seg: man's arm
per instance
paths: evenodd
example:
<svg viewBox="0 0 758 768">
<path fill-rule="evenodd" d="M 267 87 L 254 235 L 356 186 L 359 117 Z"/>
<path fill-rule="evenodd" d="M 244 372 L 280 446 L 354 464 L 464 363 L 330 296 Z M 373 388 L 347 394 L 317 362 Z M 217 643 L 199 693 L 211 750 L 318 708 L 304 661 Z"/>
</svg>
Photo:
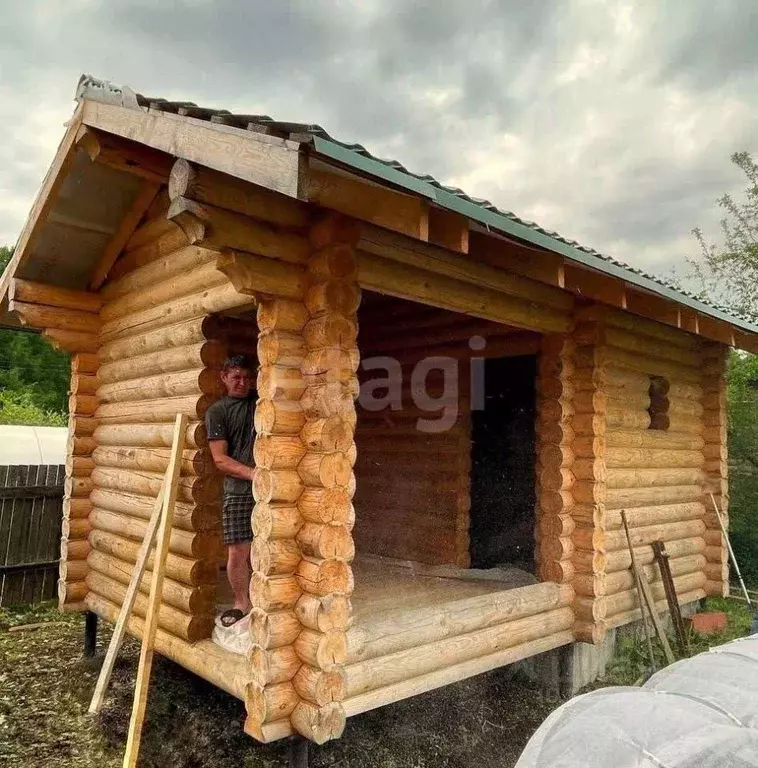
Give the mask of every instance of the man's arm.
<svg viewBox="0 0 758 768">
<path fill-rule="evenodd" d="M 210 451 L 215 465 L 222 474 L 232 477 L 245 480 L 252 481 L 253 477 L 254 468 L 246 465 L 234 459 L 228 455 L 228 444 L 226 440 L 217 439 L 215 440 L 209 440 Z"/>
</svg>

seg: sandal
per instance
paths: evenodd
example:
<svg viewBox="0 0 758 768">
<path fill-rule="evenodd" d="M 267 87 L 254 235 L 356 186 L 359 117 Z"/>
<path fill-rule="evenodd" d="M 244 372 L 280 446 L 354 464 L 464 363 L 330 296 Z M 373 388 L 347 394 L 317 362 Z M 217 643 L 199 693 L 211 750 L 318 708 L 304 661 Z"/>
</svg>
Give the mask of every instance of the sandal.
<svg viewBox="0 0 758 768">
<path fill-rule="evenodd" d="M 228 609 L 221 615 L 220 620 L 223 627 L 227 628 L 231 627 L 244 617 L 244 613 L 239 609 Z"/>
</svg>

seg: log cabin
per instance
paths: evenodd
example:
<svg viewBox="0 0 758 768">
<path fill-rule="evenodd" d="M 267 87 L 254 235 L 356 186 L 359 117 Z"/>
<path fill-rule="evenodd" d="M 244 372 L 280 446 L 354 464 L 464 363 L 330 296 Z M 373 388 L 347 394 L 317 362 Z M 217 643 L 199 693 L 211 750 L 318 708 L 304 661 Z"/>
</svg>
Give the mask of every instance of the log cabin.
<svg viewBox="0 0 758 768">
<path fill-rule="evenodd" d="M 77 88 L 76 107 L 0 284 L 2 324 L 31 328 L 71 355 L 70 413 L 59 587 L 60 608 L 115 620 L 167 462 L 175 414 L 189 416 L 155 650 L 245 702 L 245 732 L 264 743 L 297 734 L 319 743 L 341 736 L 347 717 L 558 648 L 602 643 L 607 632 L 641 617 L 620 512 L 627 510 L 635 549 L 663 610 L 666 602 L 650 543 L 665 541 L 681 605 L 728 591 L 727 553 L 709 495 L 727 511 L 725 376 L 729 348 L 758 352 L 758 325 L 455 189 L 334 139 L 320 128 L 153 98 L 84 75 Z M 220 393 L 219 368 L 230 351 L 253 355 L 257 366 L 251 564 L 251 651 L 234 655 L 211 640 L 220 576 L 220 480 L 207 453 L 203 414 Z M 128 630 L 140 637 L 150 576 L 149 566 Z"/>
</svg>

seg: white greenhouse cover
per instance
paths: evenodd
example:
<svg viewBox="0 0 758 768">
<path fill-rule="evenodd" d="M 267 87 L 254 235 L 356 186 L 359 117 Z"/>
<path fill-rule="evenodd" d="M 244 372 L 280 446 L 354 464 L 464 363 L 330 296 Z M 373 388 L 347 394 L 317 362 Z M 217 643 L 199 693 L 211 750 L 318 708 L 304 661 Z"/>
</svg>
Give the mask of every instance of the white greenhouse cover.
<svg viewBox="0 0 758 768">
<path fill-rule="evenodd" d="M 67 428 L 63 427 L 22 426 L 17 425 L 0 425 L 0 465 L 56 465 L 65 464 L 66 456 Z"/>
<path fill-rule="evenodd" d="M 758 635 L 752 635 L 712 649 L 693 658 L 680 661 L 656 673 L 641 687 L 621 687 L 600 689 L 568 701 L 549 716 L 532 737 L 515 768 L 758 768 Z"/>
</svg>

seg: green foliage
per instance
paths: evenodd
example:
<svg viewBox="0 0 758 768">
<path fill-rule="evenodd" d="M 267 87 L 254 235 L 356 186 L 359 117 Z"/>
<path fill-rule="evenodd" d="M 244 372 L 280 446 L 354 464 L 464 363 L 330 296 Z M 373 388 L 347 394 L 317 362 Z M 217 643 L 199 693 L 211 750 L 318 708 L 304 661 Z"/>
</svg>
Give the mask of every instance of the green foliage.
<svg viewBox="0 0 758 768">
<path fill-rule="evenodd" d="M 66 353 L 57 351 L 45 340 L 37 334 L 22 331 L 0 330 L 0 423 L 60 426 L 66 424 L 67 403 L 70 369 L 69 357 Z M 0 248 L 0 269 L 4 269 L 12 256 L 12 249 L 4 246 Z"/>
<path fill-rule="evenodd" d="M 648 677 L 650 672 L 650 664 L 646 642 L 641 631 L 632 635 L 627 635 L 621 638 L 613 662 L 609 665 L 607 673 L 602 681 L 602 685 L 638 685 Z M 747 635 L 751 629 L 752 615 L 746 604 L 733 599 L 707 598 L 706 611 L 721 611 L 727 613 L 727 627 L 723 632 L 711 635 L 699 635 L 690 630 L 688 634 L 689 658 L 713 647 Z M 663 649 L 657 637 L 653 636 L 653 649 L 656 665 L 660 669 L 666 665 Z M 675 638 L 669 632 L 668 637 L 673 652 L 677 655 Z"/>
<path fill-rule="evenodd" d="M 721 224 L 723 243 L 718 245 L 709 242 L 699 228 L 692 230 L 701 248 L 701 261 L 692 261 L 695 273 L 692 277 L 699 281 L 704 296 L 714 299 L 745 316 L 758 320 L 758 165 L 746 151 L 732 154 L 732 162 L 741 169 L 748 181 L 744 201 L 737 201 L 728 193 L 718 200 L 718 204 L 726 212 Z"/>
<path fill-rule="evenodd" d="M 730 534 L 736 557 L 745 580 L 751 584 L 758 585 L 758 356 L 733 352 L 730 361 L 728 398 L 729 408 L 729 432 L 730 498 Z"/>
</svg>

